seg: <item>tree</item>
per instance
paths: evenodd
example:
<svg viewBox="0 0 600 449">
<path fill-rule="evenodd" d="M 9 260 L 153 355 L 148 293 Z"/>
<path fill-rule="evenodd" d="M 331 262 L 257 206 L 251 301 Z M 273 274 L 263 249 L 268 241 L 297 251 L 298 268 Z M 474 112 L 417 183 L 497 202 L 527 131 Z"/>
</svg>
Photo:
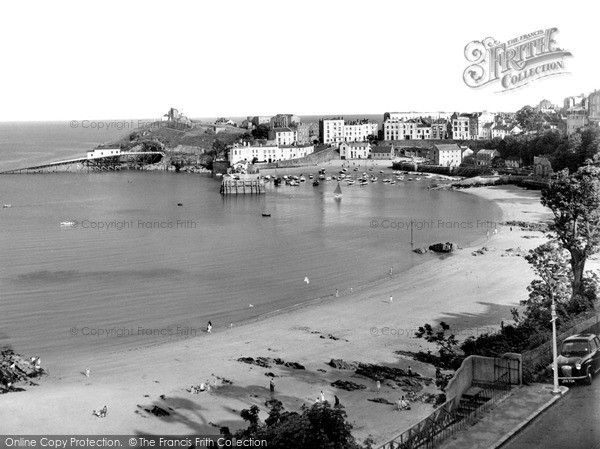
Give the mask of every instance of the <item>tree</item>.
<svg viewBox="0 0 600 449">
<path fill-rule="evenodd" d="M 526 105 L 517 112 L 515 117 L 517 121 L 521 128 L 525 131 L 533 131 L 538 132 L 541 130 L 544 120 L 540 113 L 530 106 Z"/>
<path fill-rule="evenodd" d="M 251 132 L 253 137 L 256 139 L 268 139 L 269 129 L 269 125 L 265 124 L 260 124 Z"/>
<path fill-rule="evenodd" d="M 450 326 L 446 323 L 442 321 L 439 326 L 439 328 L 436 332 L 431 325 L 427 323 L 417 329 L 419 330 L 415 334 L 415 338 L 423 338 L 428 342 L 436 344 L 438 347 L 439 356 L 437 360 L 436 366 L 440 366 L 445 368 L 458 369 L 463 359 L 462 355 L 457 354 L 458 341 L 453 333 L 446 335 L 446 331 L 450 331 Z"/>
<path fill-rule="evenodd" d="M 585 166 L 578 169 L 577 173 L 571 174 L 566 169 L 558 172 L 550 182 L 550 186 L 542 191 L 541 203 L 552 210 L 554 217 L 555 232 L 561 245 L 569 251 L 573 278 L 572 283 L 572 297 L 584 294 L 582 280 L 586 262 L 588 257 L 600 249 L 600 168 L 593 166 Z"/>
<path fill-rule="evenodd" d="M 260 422 L 258 416 L 258 407 L 254 406 L 241 412 L 241 416 L 249 423 L 249 427 L 236 432 L 235 437 L 239 439 L 247 439 L 252 438 L 266 441 L 269 448 L 276 449 L 310 449 L 317 448 L 340 449 L 361 449 L 361 447 L 355 440 L 351 433 L 352 425 L 346 421 L 347 416 L 342 406 L 338 405 L 333 407 L 327 402 L 314 404 L 309 407 L 303 406 L 300 413 L 285 411 L 280 400 L 271 400 L 266 403 L 270 408 L 269 416 L 264 423 Z M 222 433 L 228 436 L 228 429 L 223 428 Z"/>
</svg>

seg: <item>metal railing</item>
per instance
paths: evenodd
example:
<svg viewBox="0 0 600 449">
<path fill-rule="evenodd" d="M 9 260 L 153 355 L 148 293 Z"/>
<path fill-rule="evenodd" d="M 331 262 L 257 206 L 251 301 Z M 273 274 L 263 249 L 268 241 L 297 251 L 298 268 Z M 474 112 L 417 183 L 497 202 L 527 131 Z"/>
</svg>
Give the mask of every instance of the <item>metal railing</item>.
<svg viewBox="0 0 600 449">
<path fill-rule="evenodd" d="M 467 401 L 460 401 L 456 397 L 447 401 L 429 416 L 388 442 L 380 446 L 379 449 L 432 449 L 448 439 L 457 432 L 471 426 L 479 417 L 510 392 L 510 372 L 506 372 L 490 383 L 475 383 L 474 386 L 478 386 L 482 389 Z"/>
</svg>

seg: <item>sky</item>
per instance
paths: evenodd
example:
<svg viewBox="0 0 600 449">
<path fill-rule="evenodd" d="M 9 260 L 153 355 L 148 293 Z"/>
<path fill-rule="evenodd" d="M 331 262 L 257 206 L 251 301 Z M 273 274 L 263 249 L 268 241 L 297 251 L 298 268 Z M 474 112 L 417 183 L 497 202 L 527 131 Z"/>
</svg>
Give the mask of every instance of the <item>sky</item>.
<svg viewBox="0 0 600 449">
<path fill-rule="evenodd" d="M 381 0 L 358 1 L 314 0 L 290 2 L 265 0 L 245 1 L 102 1 L 4 2 L 0 5 L 2 54 L 0 76 L 0 121 L 77 120 L 140 118 L 159 118 L 172 106 L 192 117 L 229 117 L 293 113 L 298 115 L 377 114 L 389 111 L 515 111 L 527 104 L 534 105 L 544 98 L 561 105 L 564 97 L 600 89 L 599 60 L 593 22 L 600 14 L 600 1 L 571 3 L 562 1 L 449 1 L 409 2 Z M 574 55 L 565 59 L 566 74 L 539 80 L 514 91 L 502 92 L 499 84 L 473 89 L 463 82 L 463 73 L 469 65 L 464 53 L 467 43 L 491 36 L 502 43 L 521 35 L 556 26 L 556 44 Z"/>
</svg>

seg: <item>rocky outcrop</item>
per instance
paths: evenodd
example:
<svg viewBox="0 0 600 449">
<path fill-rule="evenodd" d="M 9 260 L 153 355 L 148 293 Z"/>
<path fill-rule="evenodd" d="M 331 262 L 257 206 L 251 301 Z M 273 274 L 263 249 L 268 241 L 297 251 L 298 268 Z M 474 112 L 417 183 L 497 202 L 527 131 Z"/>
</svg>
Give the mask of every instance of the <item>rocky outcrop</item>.
<svg viewBox="0 0 600 449">
<path fill-rule="evenodd" d="M 329 363 L 329 367 L 330 366 L 337 369 L 344 370 L 354 370 L 356 367 L 356 363 L 348 362 L 344 361 L 341 359 L 331 359 Z"/>
<path fill-rule="evenodd" d="M 373 402 L 389 405 L 394 405 L 393 403 L 388 400 L 384 398 L 369 398 L 366 400 Z"/>
<path fill-rule="evenodd" d="M 42 376 L 45 372 L 38 363 L 36 365 L 36 359 L 26 359 L 16 354 L 10 349 L 4 349 L 0 351 L 0 393 L 5 393 L 9 391 L 21 391 L 24 389 L 15 387 L 15 384 L 19 382 L 27 382 L 31 385 L 36 385 L 30 380 Z"/>
<path fill-rule="evenodd" d="M 286 362 L 279 358 L 272 359 L 267 357 L 258 357 L 255 359 L 251 357 L 241 357 L 236 360 L 243 363 L 255 365 L 265 368 L 270 368 L 273 364 L 278 365 L 282 365 L 294 369 L 305 370 L 305 367 L 301 364 L 297 362 Z"/>
<path fill-rule="evenodd" d="M 453 243 L 449 242 L 445 242 L 447 243 L 437 243 L 429 246 L 429 250 L 434 252 L 441 253 L 449 253 L 454 251 L 457 249 L 457 245 Z"/>
<path fill-rule="evenodd" d="M 348 391 L 352 391 L 362 389 L 366 389 L 367 387 L 365 385 L 359 384 L 350 381 L 346 381 L 338 380 L 332 383 L 331 384 L 331 385 L 339 389 L 347 390 Z"/>
</svg>

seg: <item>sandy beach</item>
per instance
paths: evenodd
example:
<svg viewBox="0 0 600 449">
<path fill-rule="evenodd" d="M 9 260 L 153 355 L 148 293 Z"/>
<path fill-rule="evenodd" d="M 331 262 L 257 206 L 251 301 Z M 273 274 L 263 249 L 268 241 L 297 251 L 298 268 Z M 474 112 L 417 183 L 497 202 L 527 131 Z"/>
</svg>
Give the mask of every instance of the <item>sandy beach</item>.
<svg viewBox="0 0 600 449">
<path fill-rule="evenodd" d="M 417 328 L 425 323 L 447 322 L 463 338 L 496 329 L 511 318 L 510 309 L 527 297 L 526 287 L 534 276 L 523 257 L 510 256 L 505 250 L 519 248 L 524 251 L 543 243 L 542 233 L 501 226 L 483 245 L 462 249 L 448 257 L 429 260 L 404 273 L 394 273 L 391 279 L 361 291 L 340 291 L 340 297 L 236 327 L 215 328 L 212 333 L 132 351 L 99 354 L 42 363 L 49 373 L 37 387 L 29 387 L 23 392 L 0 395 L 0 420 L 4 434 L 218 434 L 219 426 L 245 427 L 238 413 L 254 404 L 260 406 L 262 418 L 266 417 L 265 401 L 270 399 L 268 373 L 274 373 L 275 397 L 282 401 L 287 410 L 297 410 L 303 404 L 312 404 L 322 390 L 330 402 L 337 396 L 346 409 L 359 442 L 371 435 L 377 445 L 385 442 L 433 411 L 432 404 L 416 402 L 410 411 L 397 412 L 389 405 L 368 401 L 373 398 L 384 398 L 394 403 L 403 393 L 398 387 L 384 384 L 379 392 L 372 381 L 352 375 L 352 371 L 334 369 L 327 364 L 332 358 L 412 369 L 423 376 L 434 376 L 434 368 L 395 354 L 396 350 L 416 350 L 425 347 L 424 341 L 412 337 Z M 502 210 L 504 221 L 517 220 L 532 222 L 548 221 L 552 214 L 539 203 L 540 193 L 511 186 L 458 190 L 455 195 L 474 194 L 496 202 Z M 239 362 L 240 357 L 270 357 L 303 364 L 305 371 L 274 364 L 266 368 Z M 349 392 L 330 386 L 337 379 L 348 380 L 365 385 L 366 389 Z M 192 394 L 185 390 L 204 382 L 214 383 L 218 377 L 217 387 L 199 394 Z M 171 416 L 160 418 L 145 411 L 156 405 L 169 411 Z M 108 406 L 108 417 L 100 419 L 92 415 L 92 410 Z M 482 246 L 489 249 L 483 255 L 473 256 L 472 252 Z M 84 373 L 88 366 L 92 370 L 89 378 Z M 436 392 L 435 387 L 427 387 L 424 391 Z"/>
</svg>

